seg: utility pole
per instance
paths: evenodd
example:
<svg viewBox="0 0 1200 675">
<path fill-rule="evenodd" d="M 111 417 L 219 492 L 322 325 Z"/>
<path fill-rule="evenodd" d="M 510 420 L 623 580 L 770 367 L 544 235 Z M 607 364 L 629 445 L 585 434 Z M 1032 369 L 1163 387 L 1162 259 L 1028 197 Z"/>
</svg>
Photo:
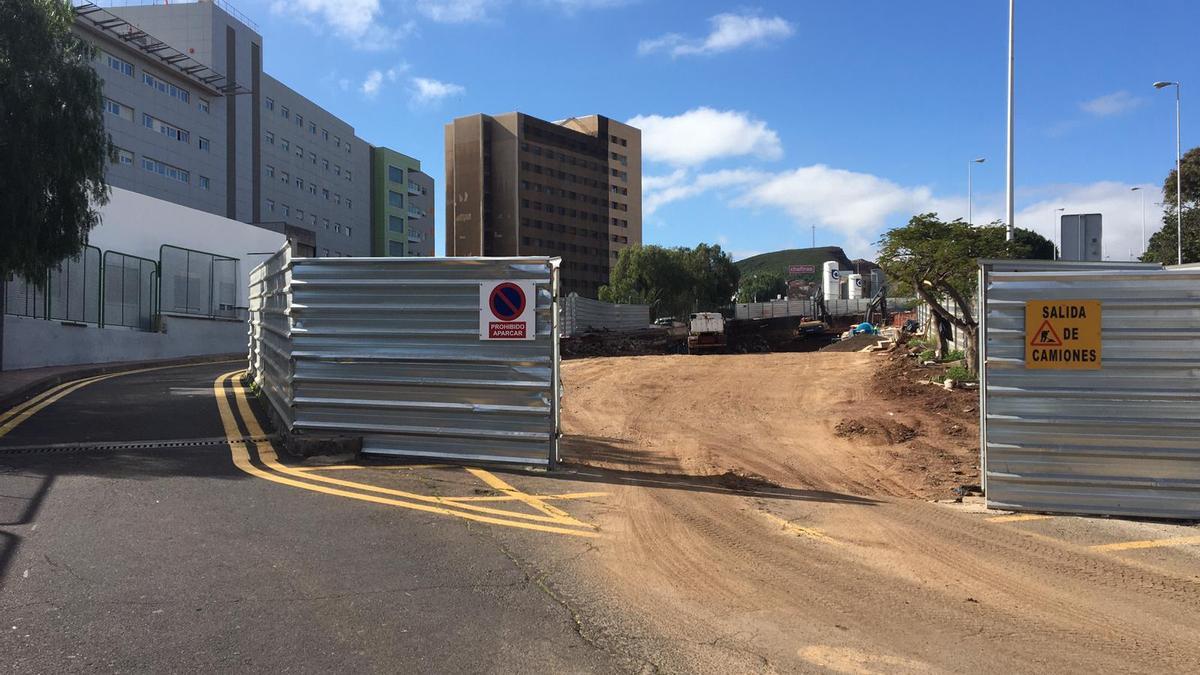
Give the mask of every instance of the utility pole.
<svg viewBox="0 0 1200 675">
<path fill-rule="evenodd" d="M 812 239 L 812 248 L 816 248 L 815 243 L 815 225 L 811 225 Z"/>
<path fill-rule="evenodd" d="M 1014 34 L 1015 0 L 1010 0 L 1009 5 L 1008 73 L 1007 139 L 1006 223 L 1006 240 L 1011 241 L 1014 235 L 1014 118 Z"/>
</svg>

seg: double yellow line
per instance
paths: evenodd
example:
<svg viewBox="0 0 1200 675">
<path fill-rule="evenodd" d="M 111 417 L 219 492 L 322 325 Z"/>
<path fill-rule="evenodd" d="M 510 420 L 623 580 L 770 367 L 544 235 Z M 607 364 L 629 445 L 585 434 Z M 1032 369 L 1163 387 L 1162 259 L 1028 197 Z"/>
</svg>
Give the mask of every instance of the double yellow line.
<svg viewBox="0 0 1200 675">
<path fill-rule="evenodd" d="M 269 481 L 319 493 L 508 527 L 582 537 L 597 537 L 596 528 L 573 518 L 535 496 L 521 492 L 488 472 L 476 469 L 469 470 L 506 495 L 524 502 L 540 512 L 536 515 L 491 508 L 450 498 L 430 496 L 334 478 L 287 466 L 281 463 L 270 442 L 261 439 L 266 436 L 255 416 L 239 377 L 245 372 L 238 370 L 218 376 L 213 386 L 219 412 L 235 466 L 247 474 Z M 239 413 L 235 417 L 231 399 Z"/>
<path fill-rule="evenodd" d="M 144 368 L 100 375 L 67 382 L 54 387 L 0 414 L 0 438 L 5 436 L 22 423 L 41 410 L 80 389 L 95 383 L 117 377 L 154 371 L 198 365 L 193 363 Z"/>
</svg>

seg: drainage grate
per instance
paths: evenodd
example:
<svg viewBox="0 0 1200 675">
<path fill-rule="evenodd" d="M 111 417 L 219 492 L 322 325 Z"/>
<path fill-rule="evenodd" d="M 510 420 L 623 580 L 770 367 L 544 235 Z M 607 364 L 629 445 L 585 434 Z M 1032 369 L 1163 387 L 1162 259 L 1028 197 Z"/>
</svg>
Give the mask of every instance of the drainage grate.
<svg viewBox="0 0 1200 675">
<path fill-rule="evenodd" d="M 124 442 L 90 442 L 12 446 L 0 446 L 0 456 L 7 455 L 47 454 L 89 452 L 95 451 L 104 452 L 113 452 L 133 450 L 150 450 L 207 447 L 229 444 L 229 440 L 224 437 L 154 440 Z M 235 441 L 246 442 L 260 441 L 264 442 L 278 440 L 274 434 L 265 436 L 249 436 L 240 438 Z"/>
</svg>

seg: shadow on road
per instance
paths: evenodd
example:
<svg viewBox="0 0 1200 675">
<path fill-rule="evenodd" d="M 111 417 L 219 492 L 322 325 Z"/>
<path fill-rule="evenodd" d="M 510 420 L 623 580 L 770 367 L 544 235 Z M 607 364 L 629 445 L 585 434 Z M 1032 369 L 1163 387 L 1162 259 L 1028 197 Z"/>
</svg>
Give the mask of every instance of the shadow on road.
<svg viewBox="0 0 1200 675">
<path fill-rule="evenodd" d="M 0 476 L 0 527 L 4 528 L 25 525 L 32 523 L 47 495 L 54 480 L 54 476 L 3 472 Z M 0 590 L 5 586 L 8 568 L 16 553 L 22 539 L 18 534 L 0 529 Z"/>
</svg>

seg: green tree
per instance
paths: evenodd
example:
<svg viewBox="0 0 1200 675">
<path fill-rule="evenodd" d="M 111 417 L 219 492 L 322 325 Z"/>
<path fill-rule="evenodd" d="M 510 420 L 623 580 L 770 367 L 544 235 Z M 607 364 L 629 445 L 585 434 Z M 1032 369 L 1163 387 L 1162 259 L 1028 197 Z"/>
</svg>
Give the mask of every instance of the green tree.
<svg viewBox="0 0 1200 675">
<path fill-rule="evenodd" d="M 1176 169 L 1172 167 L 1163 183 L 1162 190 L 1163 214 L 1162 227 L 1151 235 L 1145 254 L 1140 257 L 1142 261 L 1174 265 L 1178 260 L 1179 231 L 1182 230 L 1182 257 L 1184 263 L 1200 261 L 1200 146 L 1186 152 L 1181 160 L 1183 178 L 1181 188 L 1183 215 L 1181 229 L 1177 217 L 1177 198 Z"/>
<path fill-rule="evenodd" d="M 759 272 L 743 279 L 738 290 L 738 302 L 744 303 L 749 302 L 760 302 L 770 300 L 780 295 L 786 296 L 788 290 L 787 281 L 783 274 L 776 272 Z"/>
<path fill-rule="evenodd" d="M 86 243 L 89 231 L 100 222 L 96 208 L 107 202 L 108 189 L 103 177 L 113 150 L 104 126 L 100 77 L 91 65 L 94 48 L 71 32 L 74 14 L 71 5 L 64 0 L 0 0 L 0 280 L 13 272 L 38 281 L 48 267 L 79 253 Z"/>
<path fill-rule="evenodd" d="M 978 325 L 973 302 L 977 284 L 977 260 L 981 258 L 1029 258 L 1035 250 L 1044 254 L 1049 243 L 1037 233 L 1017 228 L 1012 242 L 1005 241 L 1005 226 L 996 224 L 976 228 L 958 219 L 949 222 L 941 221 L 935 213 L 915 215 L 907 225 L 887 231 L 879 242 L 879 263 L 900 292 L 911 291 L 931 308 L 934 315 L 960 329 L 965 335 L 966 364 L 973 375 L 979 370 L 977 349 Z M 944 357 L 945 345 L 939 335 L 937 357 Z"/>
<path fill-rule="evenodd" d="M 602 301 L 626 304 L 648 304 L 654 317 L 687 315 L 691 312 L 719 309 L 728 305 L 737 287 L 738 271 L 729 256 L 716 245 L 700 244 L 693 249 L 681 248 L 668 248 L 655 245 L 631 246 L 621 252 L 610 276 L 610 283 L 601 287 L 599 297 Z"/>
</svg>

